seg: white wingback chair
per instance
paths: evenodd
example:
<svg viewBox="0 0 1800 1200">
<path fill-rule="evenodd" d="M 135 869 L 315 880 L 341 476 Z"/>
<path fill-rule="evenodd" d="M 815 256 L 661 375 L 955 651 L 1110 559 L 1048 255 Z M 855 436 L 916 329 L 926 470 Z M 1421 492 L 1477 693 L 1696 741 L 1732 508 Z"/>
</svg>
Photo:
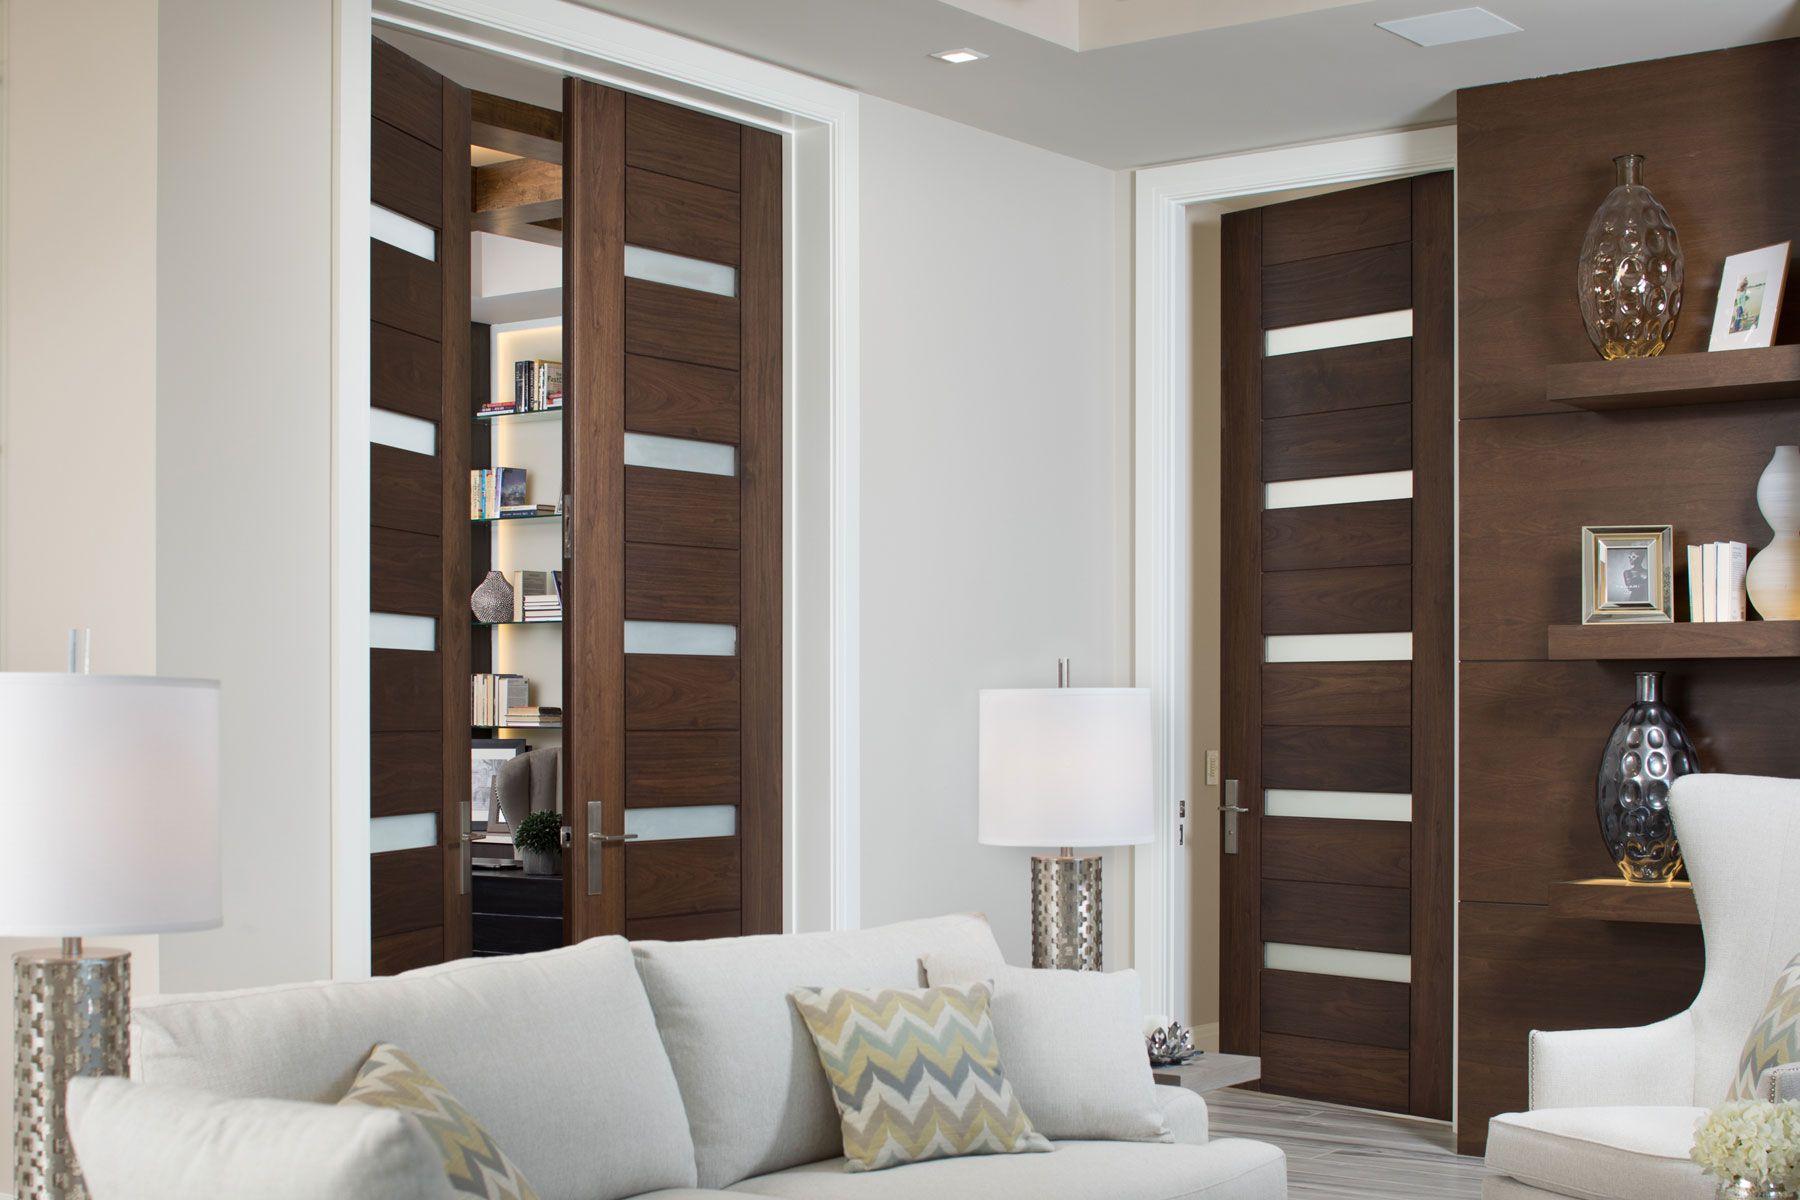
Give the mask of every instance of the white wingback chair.
<svg viewBox="0 0 1800 1200">
<path fill-rule="evenodd" d="M 1497 1173 L 1484 1181 L 1484 1200 L 1536 1200 L 1556 1196 L 1607 1200 L 1708 1200 L 1717 1188 L 1688 1158 L 1696 1121 L 1728 1096 L 1745 1039 L 1762 1012 L 1776 977 L 1800 949 L 1800 781 L 1750 776 L 1694 775 L 1676 781 L 1669 801 L 1697 902 L 1705 941 L 1705 973 L 1701 988 L 1689 1010 L 1644 1027 L 1530 1034 L 1528 1112 L 1499 1115 L 1490 1122 L 1486 1164 Z M 1780 1073 L 1767 1073 L 1758 1090 L 1791 1088 Z"/>
</svg>

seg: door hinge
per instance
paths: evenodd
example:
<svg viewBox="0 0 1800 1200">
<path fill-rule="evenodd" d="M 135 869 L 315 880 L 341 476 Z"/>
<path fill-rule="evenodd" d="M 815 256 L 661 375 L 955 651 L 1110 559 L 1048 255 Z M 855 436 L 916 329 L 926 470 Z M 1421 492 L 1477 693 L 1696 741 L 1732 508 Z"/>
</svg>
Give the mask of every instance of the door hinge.
<svg viewBox="0 0 1800 1200">
<path fill-rule="evenodd" d="M 572 561 L 573 539 L 573 523 L 572 494 L 564 493 L 562 497 L 562 556 L 565 562 Z"/>
</svg>

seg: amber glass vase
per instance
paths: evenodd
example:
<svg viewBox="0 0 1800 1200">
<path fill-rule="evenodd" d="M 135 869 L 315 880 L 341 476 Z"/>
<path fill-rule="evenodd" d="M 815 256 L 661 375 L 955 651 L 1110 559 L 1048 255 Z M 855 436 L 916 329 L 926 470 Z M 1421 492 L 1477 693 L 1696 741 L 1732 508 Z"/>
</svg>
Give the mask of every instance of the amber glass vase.
<svg viewBox="0 0 1800 1200">
<path fill-rule="evenodd" d="M 1591 219 L 1582 247 L 1578 277 L 1580 308 L 1589 338 L 1605 360 L 1659 355 L 1673 334 L 1682 302 L 1683 258 L 1676 230 L 1666 211 L 1642 182 L 1643 158 L 1636 154 L 1616 157 L 1617 183 Z"/>
</svg>

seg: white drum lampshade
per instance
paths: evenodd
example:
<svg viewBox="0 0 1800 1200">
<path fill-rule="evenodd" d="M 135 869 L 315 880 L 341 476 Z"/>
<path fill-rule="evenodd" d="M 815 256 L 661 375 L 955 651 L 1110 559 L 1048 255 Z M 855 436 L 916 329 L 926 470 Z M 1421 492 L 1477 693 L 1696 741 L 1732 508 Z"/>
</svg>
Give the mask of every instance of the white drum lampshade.
<svg viewBox="0 0 1800 1200">
<path fill-rule="evenodd" d="M 218 748 L 219 692 L 217 682 L 129 676 L 0 673 L 0 824 L 14 845 L 0 873 L 0 936 L 53 938 L 191 931 L 221 924 Z"/>
<path fill-rule="evenodd" d="M 1148 689 L 1094 688 L 1050 688 L 1046 689 L 985 689 L 980 692 L 979 777 L 979 841 L 989 845 L 1036 847 L 1102 847 L 1149 843 L 1155 838 L 1151 697 Z"/>
</svg>

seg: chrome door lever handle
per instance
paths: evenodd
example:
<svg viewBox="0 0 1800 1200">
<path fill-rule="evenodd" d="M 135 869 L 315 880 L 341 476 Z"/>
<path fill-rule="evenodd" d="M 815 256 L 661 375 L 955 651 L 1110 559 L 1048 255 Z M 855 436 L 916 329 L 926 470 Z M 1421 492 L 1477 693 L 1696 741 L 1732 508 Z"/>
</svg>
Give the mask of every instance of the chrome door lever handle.
<svg viewBox="0 0 1800 1200">
<path fill-rule="evenodd" d="M 609 844 L 615 844 L 638 839 L 640 835 L 634 834 L 608 835 L 597 833 L 588 833 L 588 839 L 590 843 Z"/>
<path fill-rule="evenodd" d="M 1219 811 L 1227 813 L 1246 813 L 1250 811 L 1248 808 L 1238 805 L 1232 804 L 1220 806 Z"/>
</svg>

